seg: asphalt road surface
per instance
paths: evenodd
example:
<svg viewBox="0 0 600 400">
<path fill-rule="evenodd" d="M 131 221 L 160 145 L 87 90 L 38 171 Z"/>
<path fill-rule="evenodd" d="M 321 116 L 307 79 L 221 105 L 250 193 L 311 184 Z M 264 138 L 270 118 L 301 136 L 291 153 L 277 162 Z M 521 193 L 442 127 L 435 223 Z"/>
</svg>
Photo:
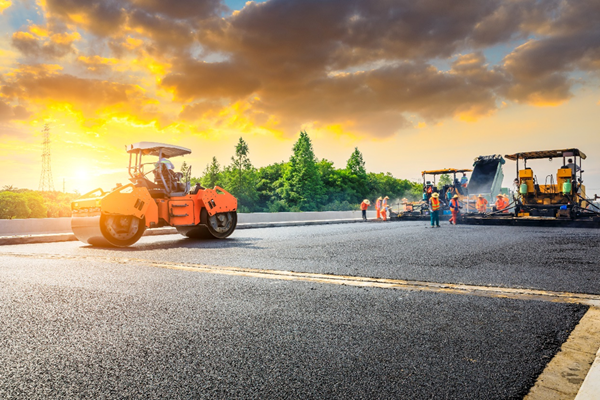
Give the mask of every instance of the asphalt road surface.
<svg viewBox="0 0 600 400">
<path fill-rule="evenodd" d="M 350 277 L 364 277 L 600 294 L 600 234 L 597 230 L 443 225 L 441 229 L 429 229 L 424 222 L 393 222 L 240 230 L 224 241 L 196 241 L 175 235 L 147 237 L 128 249 L 95 248 L 74 242 L 0 247 L 0 398 L 299 398 L 520 399 L 525 395 L 587 309 L 584 305 L 436 292 L 354 286 L 296 279 L 294 273 L 276 278 L 260 275 L 266 270 L 302 272 Z M 207 271 L 202 265 L 245 268 L 225 273 Z"/>
</svg>

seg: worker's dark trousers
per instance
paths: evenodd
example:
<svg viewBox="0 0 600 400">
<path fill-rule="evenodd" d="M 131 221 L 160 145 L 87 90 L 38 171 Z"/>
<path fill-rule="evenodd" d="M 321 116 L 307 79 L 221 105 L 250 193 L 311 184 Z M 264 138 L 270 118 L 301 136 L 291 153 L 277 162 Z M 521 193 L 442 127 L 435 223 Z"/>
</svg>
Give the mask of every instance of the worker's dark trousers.
<svg viewBox="0 0 600 400">
<path fill-rule="evenodd" d="M 366 220 L 367 219 L 367 215 L 366 210 L 362 210 L 362 216 L 363 220 Z"/>
<path fill-rule="evenodd" d="M 435 226 L 440 226 L 439 223 L 439 210 L 434 210 L 436 211 L 432 211 L 430 215 L 431 223 L 432 228 L 435 224 Z"/>
</svg>

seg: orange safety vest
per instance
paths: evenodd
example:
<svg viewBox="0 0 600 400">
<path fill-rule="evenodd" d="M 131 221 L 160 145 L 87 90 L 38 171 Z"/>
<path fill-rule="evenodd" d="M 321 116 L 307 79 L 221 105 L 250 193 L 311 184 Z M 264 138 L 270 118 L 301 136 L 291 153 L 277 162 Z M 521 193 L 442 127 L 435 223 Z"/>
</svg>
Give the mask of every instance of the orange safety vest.
<svg viewBox="0 0 600 400">
<path fill-rule="evenodd" d="M 379 200 L 376 201 L 375 208 L 379 210 L 381 207 L 381 200 L 377 199 Z"/>
<path fill-rule="evenodd" d="M 367 203 L 363 202 L 361 204 L 361 210 L 367 210 L 369 206 Z"/>
<path fill-rule="evenodd" d="M 502 198 L 501 198 L 497 200 L 495 204 L 496 204 L 496 208 L 499 210 L 504 210 L 507 206 L 508 205 L 506 201 Z"/>
<path fill-rule="evenodd" d="M 450 202 L 450 208 L 455 211 L 458 211 L 459 209 L 459 201 L 460 200 L 452 198 Z"/>
<path fill-rule="evenodd" d="M 440 202 L 439 199 L 431 197 L 431 202 L 432 210 L 435 211 L 439 210 L 440 206 Z"/>
<path fill-rule="evenodd" d="M 484 198 L 478 198 L 476 205 L 477 210 L 481 212 L 485 212 L 487 208 L 488 201 Z"/>
</svg>

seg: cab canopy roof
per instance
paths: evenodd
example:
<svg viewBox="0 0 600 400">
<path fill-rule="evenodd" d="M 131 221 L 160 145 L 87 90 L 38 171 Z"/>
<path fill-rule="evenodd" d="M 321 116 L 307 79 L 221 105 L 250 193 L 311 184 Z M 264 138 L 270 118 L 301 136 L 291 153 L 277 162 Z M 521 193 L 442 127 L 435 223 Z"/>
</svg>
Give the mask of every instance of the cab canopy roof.
<svg viewBox="0 0 600 400">
<path fill-rule="evenodd" d="M 159 156 L 161 149 L 162 149 L 162 158 L 168 158 L 191 154 L 191 150 L 190 149 L 178 146 L 161 143 L 153 142 L 139 142 L 127 146 L 127 153 L 136 153 L 141 152 L 142 155 L 148 155 Z"/>
<path fill-rule="evenodd" d="M 535 151 L 518 153 L 510 155 L 505 155 L 505 158 L 515 161 L 518 159 L 542 159 L 557 158 L 578 156 L 582 159 L 586 159 L 586 155 L 578 149 L 574 148 L 569 149 L 550 150 L 540 151 Z"/>
<path fill-rule="evenodd" d="M 448 174 L 459 173 L 472 172 L 472 170 L 470 169 L 459 169 L 447 168 L 449 169 L 445 169 L 426 171 L 422 171 L 422 175 L 427 175 L 425 174 L 434 175 Z"/>
</svg>

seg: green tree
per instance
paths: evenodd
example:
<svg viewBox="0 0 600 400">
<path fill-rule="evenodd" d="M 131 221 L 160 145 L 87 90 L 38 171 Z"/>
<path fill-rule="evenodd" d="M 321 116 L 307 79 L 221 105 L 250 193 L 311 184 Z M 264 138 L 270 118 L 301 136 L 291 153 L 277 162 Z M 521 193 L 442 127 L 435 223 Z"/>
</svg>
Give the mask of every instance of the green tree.
<svg viewBox="0 0 600 400">
<path fill-rule="evenodd" d="M 346 168 L 348 170 L 353 174 L 359 176 L 366 176 L 365 162 L 364 162 L 362 154 L 356 146 L 355 149 L 348 160 Z"/>
<path fill-rule="evenodd" d="M 350 191 L 350 196 L 347 200 L 351 203 L 359 203 L 369 194 L 369 179 L 366 170 L 362 154 L 356 147 L 354 151 L 351 155 L 347 162 L 346 170 L 349 174 L 346 185 Z"/>
<path fill-rule="evenodd" d="M 407 180 L 394 178 L 391 173 L 387 173 L 369 173 L 368 175 L 370 192 L 369 197 L 372 198 L 376 198 L 380 196 L 389 196 L 390 200 L 393 200 L 397 198 L 408 197 L 414 185 L 415 184 Z"/>
<path fill-rule="evenodd" d="M 48 191 L 43 192 L 39 192 L 44 200 L 44 204 L 47 210 L 46 216 L 54 218 L 57 217 L 71 217 L 71 202 L 81 195 L 78 193 L 65 193 L 57 191 L 52 192 Z"/>
<path fill-rule="evenodd" d="M 191 181 L 194 185 L 199 181 L 201 185 L 207 188 L 212 188 L 215 186 L 221 186 L 222 174 L 220 167 L 220 165 L 215 157 L 213 156 L 211 163 L 206 165 L 203 175 L 200 179 L 196 178 Z"/>
<path fill-rule="evenodd" d="M 181 172 L 183 176 L 182 182 L 185 183 L 191 182 L 191 169 L 192 169 L 191 165 L 188 165 L 186 161 L 183 161 L 181 168 Z"/>
<path fill-rule="evenodd" d="M 283 185 L 278 191 L 282 198 L 291 209 L 300 211 L 315 210 L 325 200 L 323 184 L 318 170 L 316 158 L 314 154 L 311 141 L 307 133 L 302 131 L 297 142 L 294 144 L 293 153 L 290 159 L 289 166 L 283 177 Z"/>
<path fill-rule="evenodd" d="M 21 193 L 15 193 L 11 191 L 4 191 L 0 193 L 0 219 L 28 218 L 31 211 L 27 205 L 27 200 L 25 195 Z"/>
<path fill-rule="evenodd" d="M 240 137 L 235 150 L 235 155 L 232 159 L 232 163 L 230 168 L 234 175 L 231 180 L 231 189 L 240 193 L 245 191 L 246 182 L 244 180 L 246 172 L 250 171 L 253 167 L 248 156 L 249 150 L 247 143 Z"/>
<path fill-rule="evenodd" d="M 44 197 L 38 192 L 31 191 L 23 193 L 26 199 L 26 204 L 30 211 L 28 217 L 29 218 L 43 218 L 47 217 L 47 208 L 44 202 Z"/>
<path fill-rule="evenodd" d="M 256 203 L 258 199 L 258 194 L 256 190 L 256 170 L 253 166 L 249 158 L 249 149 L 247 143 L 240 137 L 235 150 L 235 156 L 232 157 L 232 163 L 226 167 L 224 173 L 227 190 L 230 190 L 232 194 L 238 198 L 239 209 L 243 212 L 254 211 Z"/>
<path fill-rule="evenodd" d="M 268 212 L 274 212 L 289 211 L 288 207 L 279 194 L 278 191 L 283 185 L 283 176 L 286 169 L 289 168 L 289 163 L 282 162 L 262 167 L 257 171 L 256 188 L 258 197 L 257 204 L 257 210 Z"/>
<path fill-rule="evenodd" d="M 452 180 L 448 174 L 442 174 L 439 179 L 439 180 L 437 184 L 437 188 L 441 190 L 444 185 L 448 185 L 452 184 Z"/>
</svg>

